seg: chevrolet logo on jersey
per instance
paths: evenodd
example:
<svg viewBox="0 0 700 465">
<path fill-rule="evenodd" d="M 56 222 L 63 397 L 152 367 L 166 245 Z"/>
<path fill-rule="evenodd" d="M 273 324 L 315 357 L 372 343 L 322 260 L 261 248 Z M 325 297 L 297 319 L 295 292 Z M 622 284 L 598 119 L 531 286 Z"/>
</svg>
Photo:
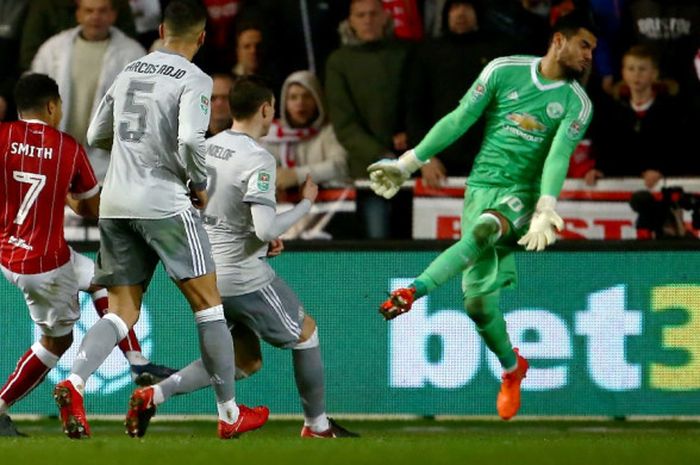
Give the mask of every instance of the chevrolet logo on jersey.
<svg viewBox="0 0 700 465">
<path fill-rule="evenodd" d="M 517 125 L 522 129 L 526 131 L 543 132 L 548 128 L 535 117 L 526 113 L 511 113 L 507 115 L 507 119 Z"/>
</svg>

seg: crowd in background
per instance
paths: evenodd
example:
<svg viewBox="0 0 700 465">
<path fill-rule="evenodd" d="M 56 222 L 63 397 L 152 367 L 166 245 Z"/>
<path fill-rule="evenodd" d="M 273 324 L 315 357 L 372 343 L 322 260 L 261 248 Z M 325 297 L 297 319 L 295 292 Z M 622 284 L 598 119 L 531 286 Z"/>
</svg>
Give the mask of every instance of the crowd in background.
<svg viewBox="0 0 700 465">
<path fill-rule="evenodd" d="M 700 176 L 700 159 L 693 132 L 700 122 L 700 2 L 692 0 L 202 0 L 208 11 L 207 40 L 194 62 L 214 78 L 209 136 L 228 128 L 232 124 L 227 97 L 236 75 L 261 74 L 275 87 L 279 116 L 264 143 L 278 161 L 277 185 L 280 192 L 298 187 L 309 173 L 317 183 L 341 185 L 366 178 L 366 166 L 380 158 L 396 156 L 416 144 L 439 118 L 453 109 L 485 65 L 495 57 L 513 54 L 544 55 L 551 26 L 558 17 L 576 9 L 587 9 L 599 27 L 592 71 L 583 83 L 594 103 L 595 114 L 585 142 L 573 157 L 569 176 L 583 178 L 591 186 L 601 177 L 640 176 L 650 189 L 666 176 Z M 167 0 L 0 0 L 0 121 L 16 119 L 11 92 L 18 75 L 28 70 L 46 73 L 58 82 L 65 108 L 61 128 L 84 144 L 87 126 L 98 103 L 123 66 L 158 47 L 158 24 Z M 447 176 L 467 176 L 482 137 L 477 126 L 420 170 L 425 184 L 438 187 Z M 397 237 L 396 231 L 411 230 L 398 200 L 389 202 L 361 190 L 357 194 L 358 209 L 368 237 Z M 98 149 L 88 151 L 98 177 L 104 176 L 109 154 Z"/>
</svg>

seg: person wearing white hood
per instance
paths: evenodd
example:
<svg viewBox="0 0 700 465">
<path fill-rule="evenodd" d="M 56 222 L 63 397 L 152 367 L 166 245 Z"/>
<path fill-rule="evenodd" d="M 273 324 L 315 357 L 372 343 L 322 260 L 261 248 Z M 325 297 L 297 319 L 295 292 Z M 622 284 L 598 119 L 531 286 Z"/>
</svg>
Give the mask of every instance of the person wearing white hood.
<svg viewBox="0 0 700 465">
<path fill-rule="evenodd" d="M 302 185 L 308 173 L 315 183 L 322 184 L 332 182 L 342 182 L 348 180 L 347 153 L 337 139 L 326 112 L 323 92 L 318 78 L 311 71 L 296 71 L 287 77 L 281 90 L 280 117 L 274 121 L 267 136 L 260 143 L 277 159 L 277 188 L 282 190 Z"/>
</svg>

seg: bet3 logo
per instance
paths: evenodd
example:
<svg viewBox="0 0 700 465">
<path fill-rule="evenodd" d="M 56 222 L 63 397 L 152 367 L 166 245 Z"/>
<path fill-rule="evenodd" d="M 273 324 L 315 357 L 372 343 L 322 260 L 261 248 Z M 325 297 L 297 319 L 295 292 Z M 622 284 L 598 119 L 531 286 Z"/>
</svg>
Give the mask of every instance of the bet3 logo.
<svg viewBox="0 0 700 465">
<path fill-rule="evenodd" d="M 628 286 L 621 284 L 586 294 L 586 309 L 573 309 L 558 313 L 535 305 L 506 312 L 505 318 L 512 343 L 532 363 L 522 387 L 526 391 L 547 391 L 565 388 L 573 383 L 584 383 L 609 392 L 621 392 L 645 389 L 682 392 L 700 390 L 700 286 L 673 284 L 652 287 L 650 291 L 647 311 L 628 308 Z M 389 323 L 389 385 L 393 388 L 424 388 L 429 386 L 445 389 L 461 388 L 473 381 L 485 361 L 494 381 L 498 381 L 502 370 L 497 358 L 485 347 L 474 325 L 462 309 L 442 309 L 429 311 L 430 297 L 425 297 L 415 302 L 411 311 Z M 406 287 L 412 280 L 392 279 L 389 288 Z"/>
</svg>

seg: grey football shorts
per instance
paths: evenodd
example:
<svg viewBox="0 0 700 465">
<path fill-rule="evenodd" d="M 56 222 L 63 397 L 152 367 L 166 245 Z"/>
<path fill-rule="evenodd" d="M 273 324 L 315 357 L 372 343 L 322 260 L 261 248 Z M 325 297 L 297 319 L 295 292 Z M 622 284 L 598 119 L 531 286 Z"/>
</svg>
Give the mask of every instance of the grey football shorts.
<svg viewBox="0 0 700 465">
<path fill-rule="evenodd" d="M 98 223 L 100 234 L 100 248 L 97 256 L 94 283 L 105 287 L 143 284 L 144 290 L 149 284 L 159 260 L 163 263 L 165 270 L 172 279 L 180 281 L 205 275 L 215 271 L 215 266 L 212 256 L 210 243 L 198 212 L 193 208 L 177 215 L 161 219 L 100 219 Z"/>
<path fill-rule="evenodd" d="M 301 334 L 305 312 L 297 296 L 281 278 L 276 277 L 271 283 L 252 293 L 235 296 L 222 296 L 225 317 L 230 325 L 243 324 L 257 334 L 261 339 L 274 346 L 281 348 L 291 348 L 296 345 Z"/>
</svg>

